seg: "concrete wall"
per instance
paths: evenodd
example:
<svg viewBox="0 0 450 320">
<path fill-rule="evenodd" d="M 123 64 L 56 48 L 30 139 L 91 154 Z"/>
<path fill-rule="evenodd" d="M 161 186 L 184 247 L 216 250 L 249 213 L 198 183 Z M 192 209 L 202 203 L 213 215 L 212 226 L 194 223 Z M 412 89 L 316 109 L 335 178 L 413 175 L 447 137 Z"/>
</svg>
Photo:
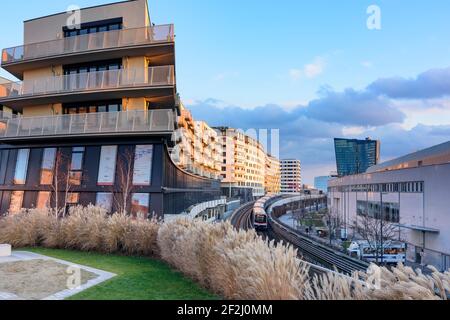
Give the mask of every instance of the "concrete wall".
<svg viewBox="0 0 450 320">
<path fill-rule="evenodd" d="M 425 240 L 426 249 L 435 251 L 450 255 L 450 164 L 442 164 L 408 169 L 351 176 L 329 181 L 329 187 L 398 182 L 424 182 L 424 193 L 391 193 L 383 194 L 383 202 L 400 203 L 400 224 L 420 226 L 440 230 L 439 234 L 431 233 L 426 233 Z M 380 201 L 380 193 L 362 192 L 340 192 L 332 191 L 329 195 L 331 210 L 336 210 L 341 217 L 345 217 L 348 225 L 356 218 L 356 200 Z M 417 247 L 423 247 L 423 237 L 422 232 L 404 229 L 403 234 L 407 241 Z M 428 258 L 429 263 L 438 259 L 430 254 Z"/>
<path fill-rule="evenodd" d="M 81 23 L 111 19 L 122 17 L 124 28 L 136 28 L 150 26 L 151 24 L 146 0 L 133 0 L 124 2 L 82 9 L 81 12 Z M 27 21 L 24 24 L 24 44 L 54 40 L 63 38 L 62 28 L 67 25 L 67 21 L 71 14 L 62 13 Z"/>
</svg>

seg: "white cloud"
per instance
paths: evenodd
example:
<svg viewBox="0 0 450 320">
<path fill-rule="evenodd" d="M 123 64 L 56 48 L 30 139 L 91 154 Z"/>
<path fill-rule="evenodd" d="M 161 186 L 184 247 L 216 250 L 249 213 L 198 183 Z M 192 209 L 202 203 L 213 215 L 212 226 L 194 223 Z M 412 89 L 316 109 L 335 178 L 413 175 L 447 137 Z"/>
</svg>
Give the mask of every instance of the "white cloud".
<svg viewBox="0 0 450 320">
<path fill-rule="evenodd" d="M 291 69 L 290 71 L 289 69 L 289 74 L 292 80 L 298 80 L 300 79 L 302 74 L 302 70 L 296 69 Z"/>
<path fill-rule="evenodd" d="M 309 64 L 307 64 L 304 68 L 304 72 L 307 78 L 314 78 L 323 73 L 325 68 L 325 61 L 321 57 L 317 57 L 313 63 Z"/>
<path fill-rule="evenodd" d="M 324 72 L 326 65 L 326 64 L 325 60 L 321 57 L 316 57 L 313 62 L 305 65 L 300 69 L 296 68 L 293 68 L 289 70 L 289 74 L 290 78 L 294 81 L 296 81 L 302 78 L 303 76 L 310 79 L 314 78 L 320 75 Z"/>
<path fill-rule="evenodd" d="M 373 62 L 369 61 L 363 61 L 361 62 L 361 66 L 362 66 L 366 68 L 372 68 L 373 66 Z"/>
</svg>

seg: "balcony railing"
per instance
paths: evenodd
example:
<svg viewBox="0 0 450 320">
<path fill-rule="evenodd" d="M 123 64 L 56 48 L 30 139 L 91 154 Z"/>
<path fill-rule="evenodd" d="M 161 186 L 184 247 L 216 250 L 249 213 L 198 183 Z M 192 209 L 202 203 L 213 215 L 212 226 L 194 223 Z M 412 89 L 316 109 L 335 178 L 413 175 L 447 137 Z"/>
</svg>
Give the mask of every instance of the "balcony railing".
<svg viewBox="0 0 450 320">
<path fill-rule="evenodd" d="M 4 84 L 0 84 L 1 92 L 0 99 L 18 98 L 39 95 L 43 95 L 65 93 L 103 90 L 107 89 L 150 86 L 158 86 L 175 85 L 174 66 L 160 66 L 158 67 L 151 67 L 147 69 L 124 69 L 94 72 L 90 72 L 52 77 L 43 78 L 35 80 L 27 80 L 19 82 L 13 82 Z"/>
<path fill-rule="evenodd" d="M 175 117 L 174 111 L 166 109 L 167 110 L 141 110 L 121 112 L 99 113 L 76 114 L 35 117 L 22 117 L 0 120 L 0 139 L 28 138 L 33 137 L 56 136 L 84 135 L 107 134 L 143 133 L 162 132 L 170 132 L 174 131 Z"/>
<path fill-rule="evenodd" d="M 109 49 L 150 44 L 165 43 L 174 41 L 174 25 L 161 25 L 150 27 L 138 28 L 101 32 L 55 40 L 30 44 L 4 49 L 2 53 L 2 64 L 18 62 L 47 57 L 105 49 Z"/>
</svg>

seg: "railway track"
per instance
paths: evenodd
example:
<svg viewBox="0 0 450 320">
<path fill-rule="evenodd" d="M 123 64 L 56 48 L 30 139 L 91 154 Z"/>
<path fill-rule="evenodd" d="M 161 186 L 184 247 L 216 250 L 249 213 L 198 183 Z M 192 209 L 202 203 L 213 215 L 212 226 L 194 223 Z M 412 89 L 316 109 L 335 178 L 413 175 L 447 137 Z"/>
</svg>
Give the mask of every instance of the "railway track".
<svg viewBox="0 0 450 320">
<path fill-rule="evenodd" d="M 230 223 L 236 228 L 246 230 L 253 229 L 252 213 L 255 202 L 251 202 L 244 205 L 239 208 L 232 214 Z"/>
<path fill-rule="evenodd" d="M 331 270 L 336 270 L 339 272 L 349 275 L 356 271 L 366 271 L 369 266 L 367 262 L 352 258 L 345 254 L 332 249 L 307 237 L 303 236 L 291 228 L 283 224 L 276 218 L 269 214 L 269 220 L 272 233 L 280 240 L 293 244 L 302 254 L 305 260 Z"/>
</svg>

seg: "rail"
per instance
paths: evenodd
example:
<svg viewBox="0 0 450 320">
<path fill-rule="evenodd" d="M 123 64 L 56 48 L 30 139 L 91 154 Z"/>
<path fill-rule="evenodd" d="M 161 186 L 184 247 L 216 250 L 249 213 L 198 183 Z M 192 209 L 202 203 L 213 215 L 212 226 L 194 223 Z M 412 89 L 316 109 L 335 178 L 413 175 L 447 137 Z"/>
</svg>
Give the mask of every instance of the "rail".
<svg viewBox="0 0 450 320">
<path fill-rule="evenodd" d="M 173 132 L 175 123 L 175 115 L 173 110 L 153 110 L 147 111 L 141 110 L 121 112 L 113 112 L 61 115 L 33 117 L 22 117 L 7 119 L 0 119 L 0 139 L 5 138 L 35 137 L 46 136 L 59 136 L 93 134 L 122 133 L 130 133 Z"/>
<path fill-rule="evenodd" d="M 156 67 L 150 67 L 146 69 L 123 69 L 93 72 L 88 72 L 66 75 L 50 77 L 0 84 L 0 99 L 6 99 L 27 97 L 41 95 L 91 91 L 124 88 L 162 86 L 170 86 L 175 85 L 175 77 L 174 66 L 160 66 Z"/>
<path fill-rule="evenodd" d="M 255 202 L 250 202 L 240 207 L 234 211 L 231 217 L 231 221 L 230 221 L 233 226 L 238 229 L 248 230 L 253 229 L 252 213 Z"/>
<path fill-rule="evenodd" d="M 318 263 L 323 266 L 332 270 L 336 269 L 340 272 L 350 275 L 356 271 L 366 271 L 369 266 L 369 264 L 363 261 L 352 258 L 343 253 L 337 251 L 307 237 L 300 234 L 295 230 L 284 224 L 276 217 L 272 216 L 272 208 L 277 206 L 277 203 L 273 203 L 268 210 L 268 219 L 274 233 L 283 240 L 293 244 L 295 246 L 302 252 L 304 256 L 314 263 Z M 304 201 L 310 199 L 310 197 L 305 197 Z"/>
<path fill-rule="evenodd" d="M 3 49 L 2 54 L 2 64 L 14 63 L 41 58 L 45 58 L 54 56 L 93 51 L 151 44 L 165 43 L 174 41 L 174 27 L 171 23 L 170 25 L 162 25 L 150 27 L 124 29 L 120 30 L 102 32 L 76 36 L 42 42 L 34 43 Z"/>
</svg>

